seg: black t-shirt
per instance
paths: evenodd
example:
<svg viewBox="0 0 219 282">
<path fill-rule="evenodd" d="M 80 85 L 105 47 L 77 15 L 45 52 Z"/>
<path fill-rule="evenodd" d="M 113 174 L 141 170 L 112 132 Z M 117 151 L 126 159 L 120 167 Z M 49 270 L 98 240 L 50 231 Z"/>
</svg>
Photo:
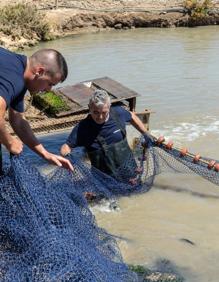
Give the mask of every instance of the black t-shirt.
<svg viewBox="0 0 219 282">
<path fill-rule="evenodd" d="M 10 107 L 19 112 L 24 112 L 24 96 L 27 90 L 25 86 L 24 76 L 24 72 L 26 67 L 27 60 L 26 56 L 14 53 L 0 47 L 0 96 L 6 101 L 7 107 Z"/>
<path fill-rule="evenodd" d="M 130 122 L 131 118 L 130 112 L 119 106 L 114 106 L 113 109 L 116 113 L 116 115 L 119 120 L 120 126 L 116 123 L 115 119 L 112 118 L 112 111 L 110 111 L 109 119 L 103 124 L 97 124 L 89 114 L 87 117 L 74 127 L 66 142 L 69 146 L 73 148 L 79 146 L 83 146 L 89 151 L 100 149 L 100 145 L 97 139 L 98 134 L 99 135 L 104 138 L 107 145 L 116 143 L 120 141 L 124 138 L 122 133 L 120 127 L 125 128 L 127 122 Z"/>
</svg>

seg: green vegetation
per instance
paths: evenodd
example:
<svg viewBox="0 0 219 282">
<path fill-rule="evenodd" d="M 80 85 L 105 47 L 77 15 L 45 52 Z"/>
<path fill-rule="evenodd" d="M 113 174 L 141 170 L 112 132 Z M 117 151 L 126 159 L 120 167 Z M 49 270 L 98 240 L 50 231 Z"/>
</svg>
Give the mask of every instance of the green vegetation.
<svg viewBox="0 0 219 282">
<path fill-rule="evenodd" d="M 32 39 L 37 41 L 44 40 L 42 41 L 53 39 L 50 33 L 50 29 L 49 24 L 45 21 L 43 13 L 37 10 L 35 6 L 28 4 L 16 4 L 12 5 L 5 6 L 0 9 L 0 32 L 8 36 L 11 36 L 12 40 L 19 40 L 23 38 L 28 40 Z"/>
<path fill-rule="evenodd" d="M 134 272 L 136 272 L 136 273 L 141 275 L 146 274 L 150 274 L 151 272 L 150 270 L 141 265 L 129 265 L 129 269 Z"/>
<path fill-rule="evenodd" d="M 141 280 L 141 281 L 146 282 L 183 282 L 184 280 L 183 278 L 178 276 L 178 275 L 168 273 L 156 272 L 153 271 L 148 269 L 141 265 L 129 265 L 129 269 L 134 272 L 136 272 Z"/>
<path fill-rule="evenodd" d="M 212 0 L 185 0 L 184 5 L 184 6 L 187 10 L 189 15 L 194 18 L 198 18 L 203 17 L 208 15 L 209 10 L 213 7 L 213 3 Z"/>
<path fill-rule="evenodd" d="M 62 111 L 66 111 L 70 110 L 70 108 L 67 104 L 62 97 L 55 93 L 51 91 L 50 92 L 46 92 L 41 94 L 35 94 L 33 99 L 33 103 L 38 107 L 50 115 L 54 115 L 57 114 Z"/>
</svg>

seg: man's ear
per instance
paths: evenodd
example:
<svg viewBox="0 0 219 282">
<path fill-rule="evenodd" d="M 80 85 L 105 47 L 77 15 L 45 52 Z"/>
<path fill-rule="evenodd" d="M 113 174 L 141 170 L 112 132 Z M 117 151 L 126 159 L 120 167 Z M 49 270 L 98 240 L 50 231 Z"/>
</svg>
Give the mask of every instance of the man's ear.
<svg viewBox="0 0 219 282">
<path fill-rule="evenodd" d="M 39 77 L 44 75 L 45 73 L 45 68 L 41 66 L 37 66 L 39 67 L 36 67 L 35 73 L 36 77 Z"/>
<path fill-rule="evenodd" d="M 89 103 L 88 105 L 89 115 L 91 112 L 91 107 Z"/>
</svg>

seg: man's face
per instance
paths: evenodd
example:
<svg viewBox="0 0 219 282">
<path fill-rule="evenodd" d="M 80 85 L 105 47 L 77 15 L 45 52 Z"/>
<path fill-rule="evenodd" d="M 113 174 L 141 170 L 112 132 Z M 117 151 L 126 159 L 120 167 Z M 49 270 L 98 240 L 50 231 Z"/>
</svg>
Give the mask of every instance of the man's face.
<svg viewBox="0 0 219 282">
<path fill-rule="evenodd" d="M 56 74 L 56 75 L 52 77 L 48 74 L 47 74 L 43 71 L 41 72 L 36 72 L 33 79 L 28 81 L 27 82 L 26 84 L 27 88 L 31 94 L 34 94 L 39 92 L 50 91 L 52 87 L 59 83 L 61 79 L 61 75 L 60 74 Z"/>
<path fill-rule="evenodd" d="M 89 108 L 92 119 L 98 124 L 103 124 L 108 118 L 109 117 L 110 105 L 107 104 L 109 103 L 105 104 L 101 106 L 97 106 L 93 104 L 90 105 Z"/>
</svg>

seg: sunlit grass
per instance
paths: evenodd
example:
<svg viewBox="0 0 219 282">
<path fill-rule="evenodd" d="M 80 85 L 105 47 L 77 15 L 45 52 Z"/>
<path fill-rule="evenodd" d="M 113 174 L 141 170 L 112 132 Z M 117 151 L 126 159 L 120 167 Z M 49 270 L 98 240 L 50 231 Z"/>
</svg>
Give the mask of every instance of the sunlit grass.
<svg viewBox="0 0 219 282">
<path fill-rule="evenodd" d="M 46 92 L 41 94 L 38 94 L 34 95 L 34 101 L 33 99 L 34 104 L 40 108 L 40 109 L 44 110 L 47 114 L 52 115 L 56 114 L 62 111 L 66 111 L 70 109 L 70 108 L 67 104 L 62 98 L 62 97 L 51 91 L 50 92 Z"/>
</svg>

